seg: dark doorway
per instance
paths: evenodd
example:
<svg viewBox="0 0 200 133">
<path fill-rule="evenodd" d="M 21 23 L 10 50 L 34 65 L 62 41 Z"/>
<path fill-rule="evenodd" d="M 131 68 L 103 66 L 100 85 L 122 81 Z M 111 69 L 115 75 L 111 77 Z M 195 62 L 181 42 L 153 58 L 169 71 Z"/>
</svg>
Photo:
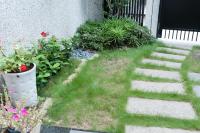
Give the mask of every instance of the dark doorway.
<svg viewBox="0 0 200 133">
<path fill-rule="evenodd" d="M 158 26 L 158 37 L 161 37 L 162 35 L 162 30 L 165 29 L 171 30 L 174 32 L 173 30 L 184 31 L 183 34 L 186 34 L 186 31 L 192 32 L 196 32 L 198 35 L 198 33 L 200 30 L 200 0 L 161 0 L 160 8 L 160 12 Z M 187 39 L 187 35 L 185 38 Z M 192 39 L 195 40 L 195 39 L 196 38 Z M 190 34 L 189 32 L 188 34 Z"/>
</svg>

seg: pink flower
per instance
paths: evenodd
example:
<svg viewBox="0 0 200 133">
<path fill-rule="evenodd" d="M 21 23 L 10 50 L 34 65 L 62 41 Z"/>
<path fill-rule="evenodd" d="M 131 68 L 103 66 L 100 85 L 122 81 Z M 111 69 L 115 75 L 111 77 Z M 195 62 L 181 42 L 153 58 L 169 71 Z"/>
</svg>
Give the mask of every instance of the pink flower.
<svg viewBox="0 0 200 133">
<path fill-rule="evenodd" d="M 18 114 L 14 114 L 12 117 L 13 120 L 15 121 L 19 121 L 20 119 L 20 115 Z"/>
<path fill-rule="evenodd" d="M 27 116 L 28 114 L 28 113 L 27 109 L 23 108 L 22 110 L 21 108 L 21 112 L 22 116 Z"/>
<path fill-rule="evenodd" d="M 17 113 L 17 110 L 14 108 L 6 106 L 3 107 L 9 112 L 12 113 Z"/>
</svg>

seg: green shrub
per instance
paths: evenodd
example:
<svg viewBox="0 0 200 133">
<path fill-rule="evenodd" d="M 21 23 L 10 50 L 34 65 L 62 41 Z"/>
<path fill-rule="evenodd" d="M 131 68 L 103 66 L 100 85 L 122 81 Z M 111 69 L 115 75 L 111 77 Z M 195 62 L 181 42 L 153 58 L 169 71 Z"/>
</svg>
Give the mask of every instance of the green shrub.
<svg viewBox="0 0 200 133">
<path fill-rule="evenodd" d="M 45 85 L 48 81 L 49 78 L 54 75 L 64 66 L 68 64 L 68 61 L 70 54 L 72 46 L 70 40 L 66 40 L 58 41 L 54 36 L 49 39 L 43 38 L 39 40 L 39 49 L 37 46 L 34 50 L 34 54 L 36 55 L 35 60 L 35 61 L 37 65 L 37 84 L 39 87 Z"/>
<path fill-rule="evenodd" d="M 127 19 L 108 19 L 102 22 L 87 22 L 78 29 L 77 33 L 73 39 L 73 40 L 77 47 L 79 47 L 85 49 L 98 50 L 111 49 L 123 47 L 131 47 L 140 46 L 146 44 L 148 44 L 153 39 L 148 29 L 144 27 L 139 26 L 139 25 L 131 20 Z"/>
</svg>

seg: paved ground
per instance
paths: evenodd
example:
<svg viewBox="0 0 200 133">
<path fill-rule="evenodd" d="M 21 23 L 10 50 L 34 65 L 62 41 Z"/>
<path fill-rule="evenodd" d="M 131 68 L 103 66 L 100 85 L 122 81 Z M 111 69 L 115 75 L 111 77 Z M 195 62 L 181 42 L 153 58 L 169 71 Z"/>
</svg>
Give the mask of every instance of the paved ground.
<svg viewBox="0 0 200 133">
<path fill-rule="evenodd" d="M 186 50 L 177 49 L 171 48 L 161 47 L 159 47 L 155 50 L 161 51 L 161 50 L 165 51 L 176 54 L 182 55 L 186 55 L 186 56 L 190 54 L 190 51 Z"/>
<path fill-rule="evenodd" d="M 195 86 L 194 85 L 193 90 L 197 97 L 200 97 L 200 86 Z"/>
<path fill-rule="evenodd" d="M 196 119 L 196 114 L 193 109 L 191 104 L 190 103 L 182 102 L 171 101 L 157 100 L 147 99 L 131 97 L 131 98 L 128 99 L 127 110 L 127 112 L 133 114 L 137 114 L 142 115 L 142 114 L 154 116 L 159 116 L 175 118 L 182 119 Z"/>
<path fill-rule="evenodd" d="M 164 93 L 168 93 L 181 94 L 185 94 L 185 90 L 183 84 L 181 83 L 172 83 L 160 82 L 156 82 L 140 81 L 133 81 L 132 84 L 132 89 L 135 90 L 139 90 L 145 92 L 149 92 Z"/>
<path fill-rule="evenodd" d="M 151 93 L 149 92 L 157 93 L 161 94 L 166 93 L 181 95 L 186 95 L 185 89 L 180 72 L 182 65 L 182 63 L 190 53 L 190 50 L 192 50 L 192 46 L 182 45 L 168 45 L 166 46 L 158 47 L 155 52 L 153 52 L 150 59 L 145 59 L 141 60 L 141 64 L 149 64 L 157 66 L 164 66 L 164 67 L 176 69 L 176 71 L 168 71 L 160 69 L 153 69 L 141 68 L 139 67 L 135 69 L 135 73 L 146 77 L 150 77 L 164 79 L 169 79 L 175 82 L 143 81 L 135 79 L 136 80 L 132 81 L 131 88 L 133 90 L 141 91 L 145 93 Z M 175 118 L 181 120 L 197 120 L 197 115 L 192 105 L 192 103 L 188 102 L 175 101 L 155 99 L 151 99 L 134 97 L 129 97 L 126 108 L 127 113 L 139 115 L 156 117 L 156 116 L 168 118 Z M 180 129 L 173 129 L 157 127 L 148 127 L 142 126 L 126 125 L 125 133 L 200 133 L 200 131 L 192 131 Z M 190 72 L 188 75 L 189 79 L 195 81 L 200 81 L 200 74 Z M 200 96 L 200 87 L 196 85 L 193 89 L 197 96 Z M 174 61 L 169 61 L 169 59 L 172 60 Z"/>
<path fill-rule="evenodd" d="M 181 77 L 179 73 L 180 72 L 174 71 L 168 71 L 160 70 L 150 69 L 136 68 L 135 73 L 142 75 L 153 77 L 157 78 L 161 78 L 173 80 L 181 81 Z"/>
<path fill-rule="evenodd" d="M 180 129 L 172 129 L 166 128 L 152 127 L 148 127 L 132 126 L 126 126 L 125 133 L 200 133 L 200 131 L 192 131 Z"/>
<path fill-rule="evenodd" d="M 144 64 L 153 64 L 154 65 L 163 66 L 176 69 L 180 69 L 182 65 L 181 63 L 172 62 L 168 61 L 163 61 L 152 59 L 143 59 L 142 62 Z"/>
<path fill-rule="evenodd" d="M 168 59 L 176 60 L 180 61 L 184 61 L 186 58 L 186 56 L 180 55 L 166 54 L 167 53 L 154 52 L 153 54 L 152 52 L 152 57 L 156 57 Z"/>
<path fill-rule="evenodd" d="M 190 80 L 199 82 L 200 80 L 200 73 L 198 73 L 190 72 L 188 75 Z"/>
</svg>

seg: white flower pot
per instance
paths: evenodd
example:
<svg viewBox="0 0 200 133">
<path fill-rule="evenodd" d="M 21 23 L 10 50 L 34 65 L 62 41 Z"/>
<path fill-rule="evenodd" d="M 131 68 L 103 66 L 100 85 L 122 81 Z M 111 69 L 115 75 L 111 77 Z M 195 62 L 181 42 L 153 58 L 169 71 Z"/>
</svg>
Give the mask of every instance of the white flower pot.
<svg viewBox="0 0 200 133">
<path fill-rule="evenodd" d="M 11 97 L 11 101 L 14 105 L 16 102 L 25 101 L 25 105 L 26 107 L 31 106 L 37 105 L 38 101 L 37 91 L 36 84 L 36 66 L 34 63 L 34 67 L 30 70 L 25 72 L 19 73 L 7 73 L 3 75 L 5 82 L 7 86 L 9 95 Z"/>
</svg>

